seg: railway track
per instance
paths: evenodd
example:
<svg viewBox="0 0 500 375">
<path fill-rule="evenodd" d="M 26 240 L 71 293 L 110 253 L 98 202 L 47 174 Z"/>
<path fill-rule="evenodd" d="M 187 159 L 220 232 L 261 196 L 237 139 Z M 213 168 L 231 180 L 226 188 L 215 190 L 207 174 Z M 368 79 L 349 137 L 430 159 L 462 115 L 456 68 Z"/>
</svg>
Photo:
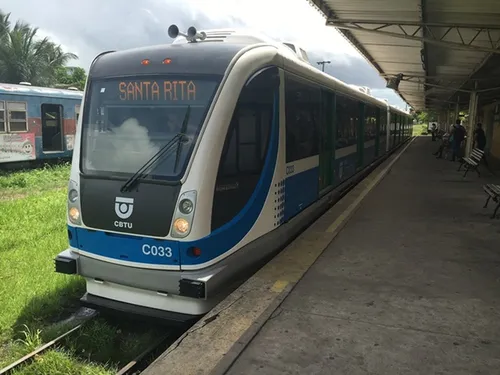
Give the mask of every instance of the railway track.
<svg viewBox="0 0 500 375">
<path fill-rule="evenodd" d="M 61 335 L 46 343 L 12 363 L 1 369 L 0 370 L 0 375 L 10 375 L 15 370 L 30 363 L 38 356 L 50 349 L 58 347 L 65 339 L 81 330 L 85 325 L 99 315 L 96 311 L 90 309 L 82 308 L 65 322 L 76 319 L 80 320 L 81 322 Z M 179 336 L 182 329 L 172 329 L 148 346 L 134 358 L 116 372 L 116 375 L 137 375 L 148 366 L 150 362 L 162 352 L 172 342 Z"/>
<path fill-rule="evenodd" d="M 161 353 L 163 346 L 172 340 L 169 340 L 176 336 L 172 333 L 168 333 L 148 347 L 131 361 L 121 368 L 115 375 L 136 375 L 140 373 L 149 363 L 148 359 L 155 355 L 157 351 Z"/>
<path fill-rule="evenodd" d="M 5 367 L 0 370 L 0 375 L 6 375 L 12 373 L 12 371 L 22 365 L 26 365 L 32 361 L 36 356 L 44 352 L 49 349 L 56 347 L 64 339 L 78 331 L 89 321 L 96 317 L 97 317 L 98 313 L 93 310 L 82 308 L 65 322 L 75 319 L 81 320 L 81 323 L 50 341 L 46 343 L 12 363 Z"/>
</svg>

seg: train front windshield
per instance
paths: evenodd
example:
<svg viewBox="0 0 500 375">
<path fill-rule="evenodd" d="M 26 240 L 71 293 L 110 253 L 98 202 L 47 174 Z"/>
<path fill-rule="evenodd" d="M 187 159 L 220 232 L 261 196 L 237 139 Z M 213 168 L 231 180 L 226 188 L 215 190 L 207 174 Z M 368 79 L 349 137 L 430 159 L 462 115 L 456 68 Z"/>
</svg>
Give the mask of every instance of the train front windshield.
<svg viewBox="0 0 500 375">
<path fill-rule="evenodd" d="M 175 149 L 158 162 L 145 178 L 150 179 L 177 180 L 187 162 L 218 84 L 218 80 L 214 78 L 178 77 L 146 77 L 129 79 L 110 79 L 93 81 L 86 99 L 86 103 L 82 122 L 81 167 L 83 174 L 111 177 L 128 177 L 133 174 L 163 147 L 179 133 L 185 134 L 183 142 L 176 145 Z"/>
</svg>

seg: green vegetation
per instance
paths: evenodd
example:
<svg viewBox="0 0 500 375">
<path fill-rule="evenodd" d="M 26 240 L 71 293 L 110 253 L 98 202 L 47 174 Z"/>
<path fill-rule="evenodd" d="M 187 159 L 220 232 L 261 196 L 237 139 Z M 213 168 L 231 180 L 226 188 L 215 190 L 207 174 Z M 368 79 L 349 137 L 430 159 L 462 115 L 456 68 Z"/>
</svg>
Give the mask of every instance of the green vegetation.
<svg viewBox="0 0 500 375">
<path fill-rule="evenodd" d="M 68 73 L 68 70 L 63 67 L 56 68 L 56 79 L 57 83 L 55 86 L 63 88 L 74 87 L 78 88 L 78 89 L 83 91 L 85 86 L 86 80 L 86 73 L 84 69 L 79 67 L 73 68 L 71 73 Z"/>
<path fill-rule="evenodd" d="M 161 332 L 137 323 L 130 329 L 130 322 L 124 322 L 120 323 L 129 329 L 123 329 L 108 323 L 103 319 L 99 318 L 90 321 L 74 334 L 70 336 L 62 343 L 63 347 L 58 347 L 36 356 L 34 361 L 17 369 L 12 374 L 19 375 L 38 374 L 42 375 L 63 374 L 82 374 L 110 375 L 115 373 L 121 367 L 137 356 L 147 346 L 160 338 Z M 35 349 L 44 342 L 50 340 L 49 335 L 53 338 L 70 328 L 66 325 L 61 325 L 56 329 L 48 330 L 49 334 L 38 331 L 25 331 L 24 339 L 20 339 L 15 342 L 17 357 L 12 358 L 10 362 Z"/>
<path fill-rule="evenodd" d="M 67 246 L 67 236 L 65 228 L 65 214 L 66 186 L 69 173 L 69 165 L 48 167 L 37 170 L 16 172 L 0 175 L 0 298 L 2 305 L 0 312 L 0 345 L 8 343 L 0 348 L 0 365 L 9 362 L 24 350 L 17 340 L 23 331 L 32 332 L 42 329 L 74 306 L 77 296 L 83 294 L 84 286 L 82 280 L 54 273 L 53 256 Z"/>
<path fill-rule="evenodd" d="M 70 168 L 69 164 L 38 169 L 0 174 L 0 300 L 2 304 L 0 311 L 0 368 L 5 366 L 73 327 L 81 321 L 76 320 L 60 323 L 79 307 L 78 301 L 85 288 L 82 278 L 55 273 L 53 260 L 57 253 L 67 247 L 65 212 L 66 208 L 66 189 Z M 64 349 L 58 348 L 39 355 L 33 362 L 15 371 L 15 375 L 34 374 L 87 374 L 96 375 L 113 374 L 119 365 L 123 365 L 135 356 L 163 332 L 137 323 L 131 324 L 122 321 L 118 324 L 110 324 L 106 319 L 96 318 L 88 323 L 74 335 L 70 335 L 64 343 Z"/>
<path fill-rule="evenodd" d="M 10 21 L 10 13 L 5 13 L 0 10 L 0 82 L 17 84 L 21 82 L 29 82 L 33 85 L 50 87 L 55 86 L 74 86 L 83 90 L 85 79 L 85 70 L 76 67 L 70 75 L 64 67 L 69 61 L 79 58 L 74 54 L 63 51 L 60 45 L 56 44 L 46 37 L 42 38 L 37 37 L 38 29 L 22 21 L 18 21 L 13 26 Z"/>
<path fill-rule="evenodd" d="M 13 375 L 70 375 L 109 375 L 117 372 L 106 366 L 101 366 L 96 364 L 75 359 L 74 354 L 69 351 L 57 350 L 51 350 L 36 358 L 34 362 L 13 372 Z"/>
<path fill-rule="evenodd" d="M 414 124 L 413 127 L 413 136 L 419 136 L 424 134 L 422 133 L 426 133 L 428 129 L 428 124 Z"/>
<path fill-rule="evenodd" d="M 45 165 L 43 168 L 13 172 L 0 172 L 0 201 L 2 200 L 18 198 L 22 196 L 37 194 L 50 190 L 66 188 L 68 182 L 70 167 L 70 162 L 58 165 L 52 166 Z"/>
</svg>

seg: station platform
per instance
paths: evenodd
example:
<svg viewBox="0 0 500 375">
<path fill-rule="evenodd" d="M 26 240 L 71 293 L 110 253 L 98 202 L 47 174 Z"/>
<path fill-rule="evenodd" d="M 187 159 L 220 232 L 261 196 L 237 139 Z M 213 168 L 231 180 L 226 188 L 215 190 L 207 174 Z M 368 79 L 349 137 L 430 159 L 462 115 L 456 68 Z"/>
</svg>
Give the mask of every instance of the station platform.
<svg viewBox="0 0 500 375">
<path fill-rule="evenodd" d="M 486 196 L 481 187 L 486 182 L 500 183 L 498 178 L 488 172 L 479 178 L 474 171 L 463 178 L 457 163 L 436 159 L 432 154 L 438 146 L 428 137 L 416 137 L 400 154 L 385 162 L 363 183 L 337 204 L 299 238 L 298 243 L 277 256 L 215 311 L 185 334 L 142 374 L 227 374 L 232 375 L 273 374 L 454 374 L 500 374 L 500 219 L 489 219 L 494 207 L 483 208 Z"/>
</svg>

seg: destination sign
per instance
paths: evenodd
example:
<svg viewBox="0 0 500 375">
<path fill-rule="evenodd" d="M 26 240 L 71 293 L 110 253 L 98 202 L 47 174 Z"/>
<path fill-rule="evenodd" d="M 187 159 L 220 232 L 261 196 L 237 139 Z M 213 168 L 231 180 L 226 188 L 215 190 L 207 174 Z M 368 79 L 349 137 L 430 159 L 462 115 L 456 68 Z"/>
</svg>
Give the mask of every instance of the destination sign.
<svg viewBox="0 0 500 375">
<path fill-rule="evenodd" d="M 176 101 L 189 102 L 197 100 L 197 84 L 191 80 L 136 80 L 132 81 L 118 81 L 119 99 L 122 101 Z M 201 82 L 202 86 L 205 82 Z"/>
<path fill-rule="evenodd" d="M 180 106 L 188 105 L 195 106 L 205 106 L 211 100 L 218 83 L 215 79 L 207 78 L 200 78 L 194 79 L 188 76 L 180 76 L 176 77 L 168 76 L 163 78 L 151 77 L 118 78 L 96 81 L 92 84 L 94 97 L 98 97 L 101 104 L 102 105 L 161 106 L 165 105 Z"/>
</svg>

